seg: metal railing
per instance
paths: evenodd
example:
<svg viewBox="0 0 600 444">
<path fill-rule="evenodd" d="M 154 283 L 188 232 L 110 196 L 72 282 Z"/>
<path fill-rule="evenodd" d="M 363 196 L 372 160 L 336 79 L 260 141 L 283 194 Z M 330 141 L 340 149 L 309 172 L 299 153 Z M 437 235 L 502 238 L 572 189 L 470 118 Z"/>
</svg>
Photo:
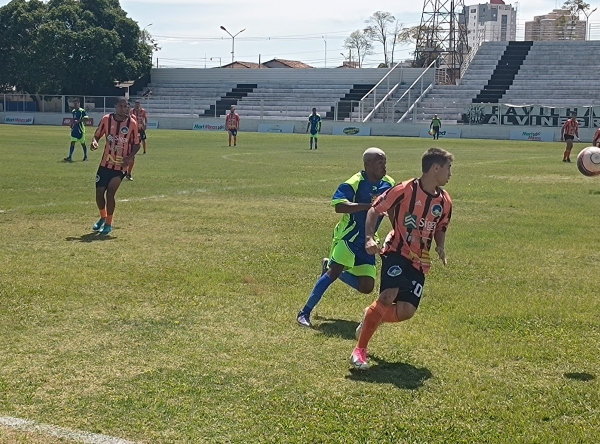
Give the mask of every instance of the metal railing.
<svg viewBox="0 0 600 444">
<path fill-rule="evenodd" d="M 416 112 L 417 114 L 417 105 L 428 92 L 433 88 L 434 84 L 432 83 L 427 87 L 408 109 L 401 117 L 397 122 L 397 123 L 401 123 L 409 114 L 410 112 L 414 110 L 413 123 L 415 123 L 417 119 Z"/>
<path fill-rule="evenodd" d="M 373 94 L 373 106 L 375 107 L 377 100 L 377 88 L 387 79 L 388 81 L 387 88 L 389 92 L 389 80 L 390 76 L 399 65 L 400 67 L 400 78 L 398 84 L 402 83 L 403 73 L 403 66 L 401 66 L 401 62 L 399 62 L 391 68 L 374 87 L 361 98 L 359 102 L 359 119 L 363 122 L 364 105 L 366 101 L 370 94 Z"/>
<path fill-rule="evenodd" d="M 397 101 L 391 106 L 393 110 L 398 104 L 408 93 L 410 103 L 410 92 L 415 85 L 421 80 L 421 94 L 423 91 L 423 77 L 429 70 L 437 61 L 437 59 L 432 61 L 428 67 L 415 80 L 407 89 Z M 398 83 L 389 91 L 362 121 L 363 123 L 368 121 L 381 106 L 385 102 L 390 98 L 400 85 L 400 83 Z"/>
</svg>

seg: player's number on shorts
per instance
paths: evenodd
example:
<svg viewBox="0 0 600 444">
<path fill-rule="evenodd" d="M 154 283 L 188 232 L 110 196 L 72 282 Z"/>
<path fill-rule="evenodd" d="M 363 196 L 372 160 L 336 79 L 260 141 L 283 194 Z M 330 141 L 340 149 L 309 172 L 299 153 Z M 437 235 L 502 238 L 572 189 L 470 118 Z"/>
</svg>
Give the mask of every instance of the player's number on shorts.
<svg viewBox="0 0 600 444">
<path fill-rule="evenodd" d="M 413 293 L 416 297 L 421 298 L 422 293 L 423 289 L 423 285 L 419 283 L 414 283 Z"/>
</svg>

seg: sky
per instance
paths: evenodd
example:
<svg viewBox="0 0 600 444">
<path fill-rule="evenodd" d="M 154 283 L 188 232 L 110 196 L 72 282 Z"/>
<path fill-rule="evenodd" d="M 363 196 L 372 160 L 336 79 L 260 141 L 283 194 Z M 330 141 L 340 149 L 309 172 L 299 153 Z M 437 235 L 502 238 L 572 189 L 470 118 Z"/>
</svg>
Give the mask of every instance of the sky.
<svg viewBox="0 0 600 444">
<path fill-rule="evenodd" d="M 343 47 L 345 39 L 351 32 L 365 28 L 365 22 L 375 11 L 384 11 L 392 13 L 394 17 L 406 26 L 417 26 L 420 22 L 424 0 L 377 0 L 369 1 L 347 0 L 307 0 L 299 1 L 281 0 L 277 2 L 270 0 L 121 0 L 121 6 L 133 20 L 150 33 L 161 48 L 154 56 L 154 66 L 169 67 L 184 67 L 209 68 L 232 62 L 232 42 L 236 61 L 263 62 L 276 58 L 301 61 L 318 68 L 340 66 L 348 57 L 348 51 Z M 543 15 L 562 5 L 564 0 L 522 0 L 518 2 L 505 1 L 517 8 L 517 40 L 523 39 L 525 21 L 532 20 L 534 15 Z M 383 60 L 381 44 L 374 42 L 375 55 L 368 57 L 363 66 L 374 67 Z M 592 38 L 600 38 L 600 11 L 590 17 Z M 396 50 L 394 60 L 410 59 L 411 47 L 403 46 Z M 244 29 L 234 40 L 222 29 L 222 25 L 233 35 Z M 474 1 L 465 0 L 465 4 L 487 3 L 487 0 Z M 593 9 L 600 0 L 588 0 Z M 9 0 L 0 0 L 0 6 L 6 5 Z"/>
</svg>

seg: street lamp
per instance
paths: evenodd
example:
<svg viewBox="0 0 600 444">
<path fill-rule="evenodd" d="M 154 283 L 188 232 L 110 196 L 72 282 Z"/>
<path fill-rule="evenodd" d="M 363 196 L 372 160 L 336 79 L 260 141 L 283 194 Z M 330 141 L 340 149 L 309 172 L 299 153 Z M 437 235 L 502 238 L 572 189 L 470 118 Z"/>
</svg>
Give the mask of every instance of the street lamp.
<svg viewBox="0 0 600 444">
<path fill-rule="evenodd" d="M 598 9 L 596 8 L 595 8 L 590 12 L 589 13 L 583 8 L 581 4 L 578 5 L 578 10 L 581 10 L 584 14 L 586 17 L 586 27 L 585 40 L 589 40 L 589 35 L 590 33 L 588 28 L 589 28 L 588 24 L 589 20 L 589 17 Z"/>
<path fill-rule="evenodd" d="M 147 39 L 147 38 L 146 28 L 153 25 L 154 24 L 150 23 L 143 28 L 142 32 L 142 36 L 144 45 L 146 45 Z M 151 62 L 151 66 L 152 64 L 152 49 L 151 52 L 151 58 L 150 56 Z"/>
<path fill-rule="evenodd" d="M 327 42 L 324 36 L 322 36 L 324 43 L 325 48 L 324 57 L 325 57 L 324 64 L 325 69 L 327 66 Z"/>
<path fill-rule="evenodd" d="M 220 29 L 224 30 L 225 32 L 231 36 L 232 40 L 232 52 L 231 50 L 232 58 L 232 64 L 234 61 L 234 49 L 235 37 L 246 30 L 245 28 L 241 30 L 233 36 L 224 26 L 220 26 Z"/>
<path fill-rule="evenodd" d="M 219 68 L 223 67 L 222 66 L 221 61 L 221 57 L 211 57 L 210 60 L 213 61 L 211 60 L 216 59 L 218 58 L 219 60 Z"/>
</svg>

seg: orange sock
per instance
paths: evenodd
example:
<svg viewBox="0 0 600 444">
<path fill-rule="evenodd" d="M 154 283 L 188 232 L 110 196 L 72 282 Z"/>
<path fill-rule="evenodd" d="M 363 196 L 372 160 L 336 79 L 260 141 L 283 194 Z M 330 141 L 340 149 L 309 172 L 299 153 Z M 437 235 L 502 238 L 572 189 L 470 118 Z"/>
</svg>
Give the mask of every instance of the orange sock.
<svg viewBox="0 0 600 444">
<path fill-rule="evenodd" d="M 100 217 L 104 219 L 106 219 L 107 215 L 107 213 L 106 209 L 101 209 L 100 212 Z"/>
<path fill-rule="evenodd" d="M 358 342 L 357 347 L 360 348 L 367 348 L 368 343 L 381 322 L 387 308 L 384 304 L 376 300 L 367 310 Z"/>
<path fill-rule="evenodd" d="M 393 323 L 400 322 L 399 318 L 398 317 L 397 308 L 396 304 L 393 304 L 392 306 L 387 309 L 383 316 L 382 321 L 388 323 Z"/>
<path fill-rule="evenodd" d="M 113 219 L 113 215 L 111 214 L 112 215 L 107 215 L 106 218 L 106 222 L 105 220 L 106 225 L 112 225 Z"/>
</svg>

